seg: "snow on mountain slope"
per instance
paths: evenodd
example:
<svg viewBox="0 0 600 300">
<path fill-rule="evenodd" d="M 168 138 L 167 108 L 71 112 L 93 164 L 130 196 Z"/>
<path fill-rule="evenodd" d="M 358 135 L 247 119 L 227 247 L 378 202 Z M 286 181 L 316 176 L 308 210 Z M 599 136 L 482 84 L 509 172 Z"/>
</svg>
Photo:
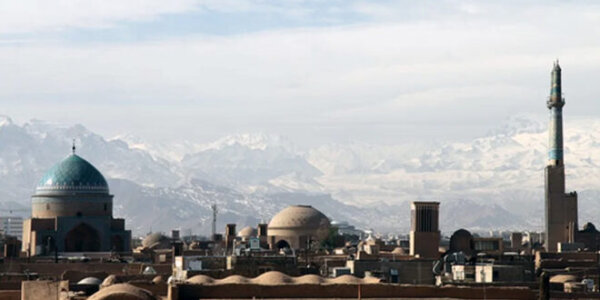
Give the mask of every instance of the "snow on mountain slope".
<svg viewBox="0 0 600 300">
<path fill-rule="evenodd" d="M 34 120 L 21 126 L 15 124 L 6 118 L 0 127 L 0 195 L 4 201 L 13 201 L 29 207 L 29 198 L 42 175 L 47 170 L 54 164 L 59 162 L 71 153 L 72 139 L 76 138 L 77 152 L 91 162 L 102 171 L 105 176 L 111 178 L 126 178 L 133 180 L 142 185 L 155 186 L 173 185 L 184 179 L 162 159 L 154 159 L 145 152 L 131 149 L 123 141 L 107 141 L 100 136 L 89 131 L 81 125 L 69 126 L 62 126 Z"/>
<path fill-rule="evenodd" d="M 126 142 L 131 149 L 137 149 L 146 152 L 156 159 L 163 159 L 169 161 L 170 163 L 177 164 L 185 155 L 197 152 L 203 150 L 206 146 L 204 145 L 185 140 L 181 141 L 159 142 L 149 142 L 132 134 L 128 133 L 129 134 L 121 134 L 113 137 L 108 141 L 121 141 Z"/>
<path fill-rule="evenodd" d="M 498 213 L 506 210 L 527 218 L 530 225 L 540 231 L 543 218 L 543 193 L 544 179 L 543 170 L 546 164 L 546 147 L 548 139 L 545 120 L 528 117 L 518 117 L 510 120 L 488 135 L 466 143 L 450 143 L 422 152 L 401 152 L 401 156 L 394 153 L 382 154 L 376 146 L 371 149 L 363 147 L 357 151 L 355 147 L 323 146 L 310 152 L 308 160 L 326 174 L 317 179 L 333 197 L 347 203 L 355 204 L 384 201 L 390 203 L 415 200 L 436 200 L 442 202 L 442 212 L 458 199 L 468 199 L 480 204 L 497 205 Z M 571 120 L 565 120 L 565 157 L 568 190 L 600 191 L 600 120 Z M 590 214 L 581 207 L 593 207 L 592 203 L 599 198 L 587 198 L 580 194 L 580 213 L 581 217 L 599 223 L 600 216 Z M 384 169 L 374 167 L 380 160 L 393 167 Z M 505 224 L 510 224 L 510 218 L 506 218 Z"/>
<path fill-rule="evenodd" d="M 129 136 L 107 140 L 80 125 L 64 126 L 35 120 L 20 126 L 5 117 L 0 117 L 0 207 L 29 206 L 30 196 L 43 172 L 70 153 L 71 138 L 77 138 L 78 153 L 98 167 L 110 181 L 111 192 L 115 195 L 115 215 L 127 218 L 129 226 L 138 234 L 149 230 L 190 229 L 194 232 L 209 233 L 210 204 L 217 203 L 221 209 L 220 222 L 235 222 L 241 225 L 252 225 L 261 220 L 266 221 L 279 210 L 290 204 L 312 204 L 334 219 L 379 231 L 401 233 L 409 230 L 409 201 L 440 201 L 442 231 L 447 232 L 463 227 L 477 230 L 498 229 L 542 229 L 543 213 L 543 169 L 546 164 L 547 133 L 545 120 L 532 117 L 514 117 L 486 136 L 468 142 L 436 144 L 409 144 L 386 146 L 356 143 L 324 145 L 303 151 L 283 137 L 261 134 L 240 134 L 226 137 L 207 144 L 184 143 L 181 147 L 148 143 Z M 579 191 L 580 225 L 588 221 L 600 223 L 600 207 L 596 204 L 600 194 L 600 120 L 575 120 L 565 119 L 565 154 L 568 189 Z"/>
<path fill-rule="evenodd" d="M 314 191 L 320 190 L 319 184 L 312 179 L 322 173 L 303 158 L 291 143 L 280 137 L 260 134 L 256 135 L 243 134 L 243 135 L 229 136 L 207 145 L 204 150 L 185 156 L 181 162 L 182 169 L 186 171 L 188 178 L 197 178 L 246 191 L 268 190 L 266 191 L 276 192 L 296 189 Z"/>
</svg>

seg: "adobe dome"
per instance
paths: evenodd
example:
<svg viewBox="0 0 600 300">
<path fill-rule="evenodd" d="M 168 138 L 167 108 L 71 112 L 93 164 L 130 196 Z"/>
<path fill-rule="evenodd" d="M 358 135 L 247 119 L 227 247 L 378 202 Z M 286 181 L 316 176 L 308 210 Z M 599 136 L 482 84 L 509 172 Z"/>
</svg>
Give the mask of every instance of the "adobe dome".
<svg viewBox="0 0 600 300">
<path fill-rule="evenodd" d="M 200 274 L 198 275 L 196 275 L 186 280 L 187 283 L 198 284 L 212 284 L 214 281 L 215 280 L 211 277 L 206 275 Z"/>
<path fill-rule="evenodd" d="M 160 233 L 156 232 L 158 233 L 152 233 L 146 236 L 142 241 L 142 246 L 146 248 L 155 249 L 167 249 L 171 247 L 169 238 Z"/>
<path fill-rule="evenodd" d="M 274 216 L 268 225 L 268 232 L 269 236 L 299 236 L 297 235 L 311 236 L 320 240 L 327 237 L 330 225 L 329 219 L 322 213 L 313 207 L 304 205 L 294 205 L 284 209 Z"/>
<path fill-rule="evenodd" d="M 248 239 L 248 238 L 257 236 L 258 233 L 257 229 L 250 226 L 247 226 L 240 230 L 237 235 L 239 237 Z"/>
<path fill-rule="evenodd" d="M 406 250 L 405 252 L 404 248 L 401 247 L 397 247 L 393 249 L 394 250 L 390 252 L 393 254 L 398 255 L 406 255 Z"/>
<path fill-rule="evenodd" d="M 36 194 L 51 194 L 68 192 L 69 193 L 75 192 L 109 194 L 108 184 L 102 174 L 90 163 L 77 155 L 72 154 L 65 159 L 48 170 L 41 179 L 36 189 Z"/>
<path fill-rule="evenodd" d="M 249 283 L 250 281 L 249 279 L 243 276 L 237 275 L 231 275 L 227 277 L 219 280 L 216 280 L 215 283 L 218 284 L 240 284 Z"/>
<path fill-rule="evenodd" d="M 330 283 L 343 284 L 362 284 L 363 282 L 364 281 L 360 278 L 356 277 L 352 275 L 345 274 L 335 278 L 329 280 Z"/>
<path fill-rule="evenodd" d="M 124 283 L 120 284 L 116 284 L 103 288 L 89 297 L 88 300 L 157 300 L 158 298 L 153 295 L 150 291 L 128 284 Z"/>
<path fill-rule="evenodd" d="M 299 284 L 321 284 L 325 282 L 326 282 L 326 278 L 324 278 L 318 275 L 312 274 L 309 274 L 294 278 L 294 283 Z"/>
<path fill-rule="evenodd" d="M 287 275 L 283 273 L 276 271 L 270 271 L 265 273 L 264 273 L 257 277 L 251 280 L 252 283 L 264 285 L 279 285 L 291 283 L 293 282 L 293 279 Z"/>
<path fill-rule="evenodd" d="M 552 283 L 561 283 L 572 282 L 576 282 L 578 281 L 576 276 L 569 274 L 559 274 L 551 277 L 549 280 Z"/>
</svg>

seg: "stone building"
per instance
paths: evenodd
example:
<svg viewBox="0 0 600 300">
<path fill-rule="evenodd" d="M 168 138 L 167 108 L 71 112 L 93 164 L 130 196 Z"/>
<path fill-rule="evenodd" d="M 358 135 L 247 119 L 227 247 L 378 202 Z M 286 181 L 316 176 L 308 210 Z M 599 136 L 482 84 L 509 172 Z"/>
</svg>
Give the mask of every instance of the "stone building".
<svg viewBox="0 0 600 300">
<path fill-rule="evenodd" d="M 32 217 L 24 221 L 23 228 L 23 251 L 32 256 L 49 254 L 55 251 L 62 252 L 126 252 L 131 251 L 131 232 L 125 229 L 125 219 L 113 219 L 113 195 L 109 194 L 108 184 L 102 174 L 91 164 L 74 153 L 71 155 L 50 169 L 41 179 L 32 198 Z"/>
<path fill-rule="evenodd" d="M 316 209 L 310 206 L 300 205 L 294 205 L 284 209 L 274 216 L 268 225 L 268 236 L 269 244 L 272 249 L 290 248 L 297 249 L 304 249 L 309 248 L 311 243 L 321 241 L 328 237 L 330 226 L 330 221 L 325 215 Z"/>
</svg>

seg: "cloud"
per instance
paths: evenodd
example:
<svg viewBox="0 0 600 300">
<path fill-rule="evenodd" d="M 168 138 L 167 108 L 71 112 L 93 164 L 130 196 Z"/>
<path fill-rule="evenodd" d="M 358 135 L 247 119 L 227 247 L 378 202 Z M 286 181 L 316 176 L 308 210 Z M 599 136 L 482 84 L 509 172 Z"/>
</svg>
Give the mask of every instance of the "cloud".
<svg viewBox="0 0 600 300">
<path fill-rule="evenodd" d="M 54 30 L 62 30 L 73 27 L 78 28 L 97 28 L 113 26 L 119 22 L 150 20 L 161 15 L 181 13 L 194 9 L 198 3 L 194 0 L 178 0 L 168 1 L 154 0 L 134 1 L 100 0 L 71 1 L 67 0 L 48 1 L 38 0 L 22 0 L 18 1 L 0 1 L 0 33 L 24 33 Z"/>
<path fill-rule="evenodd" d="M 265 16 L 272 15 L 299 20 L 307 20 L 314 19 L 315 15 L 323 13 L 325 19 L 331 14 L 343 11 L 337 9 L 338 1 L 327 3 L 319 1 L 273 1 L 251 0 L 244 1 L 224 0 L 172 0 L 168 1 L 154 0 L 139 0 L 129 1 L 107 0 L 81 0 L 77 1 L 61 0 L 54 1 L 32 0 L 22 0 L 18 1 L 0 0 L 0 34 L 17 34 L 40 33 L 58 31 L 66 31 L 75 29 L 99 29 L 117 27 L 129 22 L 151 22 L 168 15 L 185 15 L 193 14 L 197 18 L 203 18 L 211 14 L 228 14 Z"/>
<path fill-rule="evenodd" d="M 162 125 L 163 132 L 183 131 L 190 121 L 208 131 L 247 130 L 252 128 L 297 131 L 308 126 L 337 128 L 324 134 L 334 135 L 343 130 L 357 133 L 357 138 L 363 137 L 370 124 L 392 124 L 390 131 L 407 122 L 457 124 L 471 120 L 490 125 L 516 111 L 544 111 L 543 103 L 549 88 L 549 70 L 553 59 L 560 56 L 563 66 L 569 111 L 600 112 L 594 100 L 599 91 L 592 81 L 600 75 L 600 19 L 594 14 L 586 14 L 587 6 L 550 7 L 534 6 L 519 9 L 505 10 L 476 3 L 474 7 L 460 8 L 464 12 L 421 19 L 362 23 L 337 26 L 279 29 L 225 36 L 199 34 L 144 42 L 80 44 L 35 42 L 24 44 L 0 46 L 0 100 L 25 116 L 28 109 L 44 104 L 49 108 L 34 113 L 62 115 L 66 109 L 83 112 L 85 116 L 69 115 L 87 124 L 94 122 L 103 127 L 104 116 L 110 115 L 115 123 L 151 124 L 157 116 L 178 120 Z M 253 9 L 225 7 L 221 10 Z M 477 16 L 461 20 L 465 14 Z"/>
</svg>

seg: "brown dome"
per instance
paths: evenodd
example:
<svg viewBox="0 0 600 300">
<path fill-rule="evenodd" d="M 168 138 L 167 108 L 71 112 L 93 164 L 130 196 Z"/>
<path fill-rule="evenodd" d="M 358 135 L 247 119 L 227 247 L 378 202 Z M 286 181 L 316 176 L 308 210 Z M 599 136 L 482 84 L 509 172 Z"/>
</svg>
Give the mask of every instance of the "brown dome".
<svg viewBox="0 0 600 300">
<path fill-rule="evenodd" d="M 337 277 L 330 280 L 329 279 L 329 283 L 342 284 L 362 284 L 363 282 L 364 281 L 360 278 L 356 277 L 352 275 L 344 275 Z"/>
<path fill-rule="evenodd" d="M 249 279 L 245 277 L 238 275 L 232 275 L 222 279 L 218 280 L 214 283 L 221 284 L 240 284 L 249 283 Z"/>
<path fill-rule="evenodd" d="M 572 282 L 576 282 L 578 281 L 576 276 L 568 274 L 559 274 L 551 277 L 549 281 L 552 283 L 561 283 Z"/>
<path fill-rule="evenodd" d="M 275 285 L 288 284 L 293 282 L 293 279 L 287 275 L 277 271 L 270 271 L 265 273 L 264 273 L 257 277 L 251 280 L 253 282 L 252 283 L 264 285 Z"/>
<path fill-rule="evenodd" d="M 198 284 L 211 284 L 215 281 L 214 280 L 212 277 L 205 275 L 199 274 L 201 275 L 196 275 L 186 280 L 187 283 Z"/>
<path fill-rule="evenodd" d="M 326 280 L 326 279 L 318 275 L 312 274 L 307 274 L 309 275 L 305 275 L 298 277 L 294 278 L 294 283 L 299 284 L 321 284 L 327 281 Z"/>
<path fill-rule="evenodd" d="M 101 285 L 101 288 L 107 287 L 114 284 L 119 283 L 120 283 L 120 280 L 114 275 L 110 275 L 104 279 Z"/>
<path fill-rule="evenodd" d="M 158 284 L 163 283 L 165 282 L 163 277 L 159 275 L 155 277 L 154 277 L 152 281 L 154 284 Z"/>
<path fill-rule="evenodd" d="M 397 255 L 406 255 L 406 251 L 402 248 L 401 247 L 397 247 L 390 253 Z"/>
<path fill-rule="evenodd" d="M 318 210 L 310 206 L 300 205 L 296 205 L 287 207 L 274 216 L 268 226 L 268 232 L 270 236 L 274 236 L 279 235 L 283 236 L 290 235 L 304 235 L 313 236 L 318 239 L 323 239 L 327 237 L 330 225 L 329 219 L 322 213 Z"/>
<path fill-rule="evenodd" d="M 238 237 L 245 238 L 247 239 L 252 237 L 256 237 L 258 233 L 257 229 L 254 228 L 250 226 L 247 226 L 240 230 L 237 235 Z"/>
<path fill-rule="evenodd" d="M 115 284 L 102 289 L 90 296 L 87 300 L 157 300 L 157 298 L 150 292 L 144 289 L 139 288 L 129 284 L 123 283 L 125 284 Z"/>
<path fill-rule="evenodd" d="M 142 244 L 143 247 L 153 249 L 166 249 L 170 248 L 170 242 L 169 238 L 160 233 L 151 233 L 143 239 Z"/>
</svg>

